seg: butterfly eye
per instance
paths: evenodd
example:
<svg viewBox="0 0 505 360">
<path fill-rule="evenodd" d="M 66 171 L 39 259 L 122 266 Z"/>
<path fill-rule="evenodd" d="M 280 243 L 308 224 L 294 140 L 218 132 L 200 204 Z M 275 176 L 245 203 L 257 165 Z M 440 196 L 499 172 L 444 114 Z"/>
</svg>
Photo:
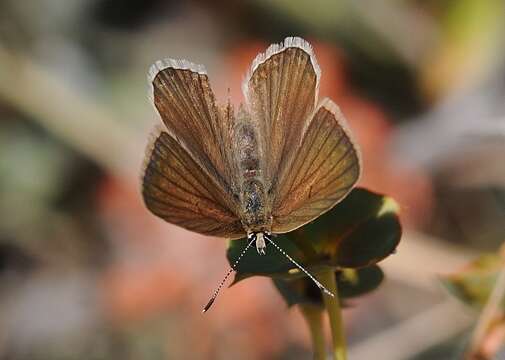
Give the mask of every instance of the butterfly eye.
<svg viewBox="0 0 505 360">
<path fill-rule="evenodd" d="M 247 236 L 248 239 L 251 240 L 256 238 L 256 237 L 255 233 L 249 233 Z"/>
</svg>

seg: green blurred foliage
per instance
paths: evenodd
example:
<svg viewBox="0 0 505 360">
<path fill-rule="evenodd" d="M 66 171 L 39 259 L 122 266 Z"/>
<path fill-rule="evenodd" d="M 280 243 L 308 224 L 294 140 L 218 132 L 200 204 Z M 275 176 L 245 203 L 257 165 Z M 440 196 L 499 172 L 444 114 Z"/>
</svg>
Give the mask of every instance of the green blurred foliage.
<svg viewBox="0 0 505 360">
<path fill-rule="evenodd" d="M 482 309 L 488 301 L 490 295 L 493 290 L 499 274 L 502 270 L 504 266 L 504 259 L 498 254 L 491 253 L 482 255 L 472 262 L 466 267 L 460 271 L 452 274 L 446 275 L 441 277 L 441 282 L 450 293 L 466 304 L 478 309 Z"/>
</svg>

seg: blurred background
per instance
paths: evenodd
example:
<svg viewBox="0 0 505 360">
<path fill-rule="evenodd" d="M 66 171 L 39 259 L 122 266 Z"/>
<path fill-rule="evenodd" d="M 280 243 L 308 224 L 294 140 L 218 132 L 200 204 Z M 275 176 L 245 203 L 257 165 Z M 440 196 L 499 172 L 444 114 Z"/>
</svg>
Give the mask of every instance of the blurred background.
<svg viewBox="0 0 505 360">
<path fill-rule="evenodd" d="M 505 6 L 503 0 L 376 0 L 372 1 L 332 0 L 295 1 L 289 0 L 204 1 L 146 0 L 0 0 L 0 360 L 75 359 L 310 359 L 310 335 L 298 310 L 288 309 L 267 278 L 253 278 L 224 291 L 210 312 L 202 316 L 200 311 L 226 270 L 225 240 L 203 237 L 162 222 L 144 209 L 139 190 L 139 174 L 149 130 L 160 121 L 147 99 L 146 73 L 151 63 L 163 57 L 183 58 L 206 66 L 216 96 L 224 102 L 229 93 L 234 103 L 241 103 L 240 82 L 255 55 L 286 36 L 302 36 L 312 43 L 322 70 L 320 95 L 334 99 L 345 113 L 363 151 L 364 175 L 360 185 L 392 196 L 400 203 L 405 234 L 396 254 L 382 263 L 387 279 L 377 291 L 357 301 L 344 313 L 351 360 L 372 359 L 457 359 L 477 314 L 456 301 L 439 285 L 438 276 L 456 271 L 482 252 L 495 251 L 505 239 Z"/>
</svg>

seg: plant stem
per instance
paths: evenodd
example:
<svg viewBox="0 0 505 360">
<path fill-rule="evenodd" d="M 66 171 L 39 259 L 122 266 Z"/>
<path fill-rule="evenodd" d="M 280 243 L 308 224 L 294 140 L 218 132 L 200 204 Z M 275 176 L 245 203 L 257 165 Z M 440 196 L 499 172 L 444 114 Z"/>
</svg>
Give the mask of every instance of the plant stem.
<svg viewBox="0 0 505 360">
<path fill-rule="evenodd" d="M 502 304 L 505 297 L 505 265 L 499 273 L 493 289 L 485 306 L 481 313 L 477 324 L 472 335 L 467 358 L 470 359 L 475 358 L 479 352 L 486 335 L 490 328 L 491 324 L 499 312 L 501 304 Z"/>
<path fill-rule="evenodd" d="M 319 280 L 327 289 L 335 295 L 335 298 L 325 294 L 323 294 L 324 302 L 329 316 L 333 347 L 332 347 L 334 359 L 337 360 L 347 360 L 345 338 L 343 328 L 342 316 L 335 274 L 334 270 L 328 269 L 319 274 Z"/>
<path fill-rule="evenodd" d="M 322 324 L 322 310 L 316 306 L 310 305 L 300 305 L 299 307 L 309 327 L 311 336 L 313 350 L 314 352 L 314 360 L 326 360 L 326 351 L 323 331 Z"/>
</svg>

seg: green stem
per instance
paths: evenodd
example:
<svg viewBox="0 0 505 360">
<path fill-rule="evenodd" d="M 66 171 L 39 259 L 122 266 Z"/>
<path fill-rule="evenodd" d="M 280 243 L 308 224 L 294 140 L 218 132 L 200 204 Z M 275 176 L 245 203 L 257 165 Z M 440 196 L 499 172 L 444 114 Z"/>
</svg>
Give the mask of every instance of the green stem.
<svg viewBox="0 0 505 360">
<path fill-rule="evenodd" d="M 485 306 L 482 311 L 476 326 L 473 332 L 467 358 L 470 359 L 478 358 L 479 353 L 486 336 L 491 327 L 492 323 L 496 320 L 497 316 L 500 312 L 501 306 L 505 298 L 505 267 L 502 267 Z"/>
<path fill-rule="evenodd" d="M 335 298 L 325 294 L 323 294 L 324 302 L 329 316 L 333 347 L 332 347 L 334 359 L 337 360 L 347 360 L 345 338 L 343 328 L 342 316 L 338 292 L 336 279 L 334 270 L 329 269 L 319 273 L 319 280 L 327 289 L 335 295 Z"/>
<path fill-rule="evenodd" d="M 326 360 L 326 352 L 323 329 L 322 326 L 322 310 L 316 306 L 310 305 L 300 305 L 299 307 L 309 327 L 311 336 L 313 350 L 314 352 L 314 360 Z"/>
</svg>

